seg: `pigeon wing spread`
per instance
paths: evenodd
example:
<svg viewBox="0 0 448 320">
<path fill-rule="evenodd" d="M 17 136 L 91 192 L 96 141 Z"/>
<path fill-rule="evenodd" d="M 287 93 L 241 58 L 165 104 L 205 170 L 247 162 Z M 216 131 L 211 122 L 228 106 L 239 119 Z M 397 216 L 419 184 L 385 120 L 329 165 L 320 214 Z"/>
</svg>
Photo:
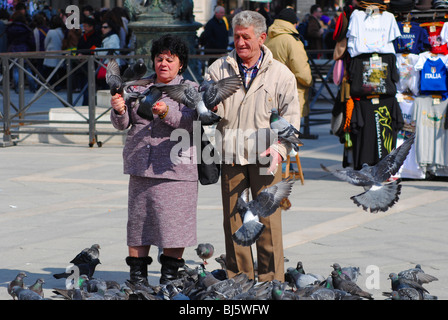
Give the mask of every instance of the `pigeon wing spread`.
<svg viewBox="0 0 448 320">
<path fill-rule="evenodd" d="M 251 211 L 256 212 L 258 216 L 263 217 L 267 217 L 271 215 L 276 211 L 279 206 L 282 199 L 286 198 L 290 195 L 292 187 L 293 180 L 283 180 L 278 183 L 272 186 L 265 189 L 257 196 L 256 200 L 249 203 L 249 207 Z"/>
<path fill-rule="evenodd" d="M 120 69 L 118 64 L 115 59 L 110 59 L 109 63 L 107 64 L 106 73 L 106 83 L 109 85 L 110 89 L 111 95 L 114 95 L 122 90 L 123 82 L 123 81 L 120 75 Z"/>
<path fill-rule="evenodd" d="M 200 100 L 200 95 L 196 89 L 192 85 L 185 83 L 180 84 L 172 85 L 166 85 L 158 84 L 156 85 L 158 89 L 164 92 L 172 99 L 177 102 L 185 105 L 191 109 L 195 109 L 197 104 Z"/>
<path fill-rule="evenodd" d="M 398 201 L 401 190 L 400 180 L 397 180 L 385 185 L 374 186 L 367 191 L 355 196 L 350 197 L 354 203 L 361 207 L 365 210 L 370 209 L 370 212 L 375 213 L 381 211 L 385 212 L 391 207 Z"/>
<path fill-rule="evenodd" d="M 240 88 L 241 84 L 241 79 L 240 75 L 236 75 L 228 77 L 222 79 L 217 82 L 211 81 L 205 81 L 200 85 L 199 91 L 204 90 L 203 100 L 207 109 L 211 110 L 222 101 L 226 99 L 232 95 Z"/>
</svg>

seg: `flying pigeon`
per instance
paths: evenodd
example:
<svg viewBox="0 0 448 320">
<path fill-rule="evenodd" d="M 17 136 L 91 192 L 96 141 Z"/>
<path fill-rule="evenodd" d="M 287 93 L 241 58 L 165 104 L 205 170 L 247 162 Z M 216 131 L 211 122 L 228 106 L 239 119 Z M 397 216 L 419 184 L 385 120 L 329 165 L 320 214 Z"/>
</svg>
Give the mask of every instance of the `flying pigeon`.
<svg viewBox="0 0 448 320">
<path fill-rule="evenodd" d="M 19 272 L 14 279 L 10 282 L 8 286 L 7 291 L 13 298 L 15 300 L 16 298 L 13 288 L 17 286 L 23 288 L 25 288 L 24 280 L 23 279 L 28 276 L 27 275 L 25 272 Z"/>
<path fill-rule="evenodd" d="M 333 285 L 335 289 L 338 289 L 344 291 L 353 295 L 359 296 L 370 300 L 373 300 L 372 294 L 369 293 L 361 289 L 357 284 L 352 281 L 343 279 L 339 274 L 337 271 L 333 270 L 331 273 Z"/>
<path fill-rule="evenodd" d="M 398 273 L 398 276 L 402 278 L 414 281 L 420 284 L 428 283 L 433 281 L 437 281 L 439 279 L 431 275 L 425 273 L 422 269 L 420 264 L 416 264 L 415 268 L 404 270 Z"/>
<path fill-rule="evenodd" d="M 371 166 L 364 164 L 361 170 L 356 170 L 349 168 L 342 170 L 338 170 L 332 171 L 321 164 L 322 169 L 333 174 L 340 179 L 356 186 L 362 186 L 366 192 L 351 197 L 354 203 L 361 207 L 366 211 L 370 208 L 370 212 L 375 213 L 381 211 L 386 211 L 398 201 L 401 190 L 400 179 L 386 184 L 382 184 L 399 170 L 405 160 L 414 141 L 415 135 L 413 135 L 401 145 L 386 156 L 375 165 Z"/>
<path fill-rule="evenodd" d="M 126 68 L 124 72 L 123 71 L 122 79 L 127 82 L 128 81 L 138 80 L 144 77 L 147 71 L 147 68 L 145 63 L 143 59 L 139 58 L 135 63 Z"/>
<path fill-rule="evenodd" d="M 203 125 L 211 125 L 217 122 L 221 119 L 218 115 L 211 111 L 215 106 L 235 93 L 241 87 L 241 79 L 240 75 L 234 75 L 222 79 L 217 82 L 211 81 L 204 81 L 197 89 L 188 83 L 183 83 L 175 85 L 156 84 L 157 88 L 164 92 L 172 99 L 187 106 L 189 109 L 196 109 L 199 119 Z"/>
<path fill-rule="evenodd" d="M 299 150 L 299 146 L 304 144 L 299 138 L 301 134 L 296 128 L 285 119 L 279 115 L 278 109 L 274 108 L 271 110 L 270 123 L 270 127 L 273 131 L 277 133 L 279 138 L 290 143 L 295 151 L 298 152 Z"/>
<path fill-rule="evenodd" d="M 214 253 L 214 248 L 212 244 L 208 243 L 200 243 L 195 250 L 198 256 L 202 259 L 204 264 L 208 264 L 205 260 L 211 258 Z"/>
<path fill-rule="evenodd" d="M 142 98 L 141 93 L 137 92 L 132 92 L 128 90 L 131 86 L 145 86 L 154 81 L 151 79 L 140 79 L 129 81 L 125 81 L 120 74 L 120 67 L 115 59 L 110 59 L 107 65 L 106 72 L 106 82 L 109 86 L 111 95 L 120 94 L 126 102 L 130 99 L 137 99 Z"/>
<path fill-rule="evenodd" d="M 274 213 L 279 206 L 282 199 L 289 196 L 291 192 L 293 181 L 291 180 L 282 180 L 274 185 L 266 188 L 258 194 L 258 195 L 254 200 L 250 201 L 248 200 L 249 190 L 245 189 L 238 199 L 236 207 L 242 218 L 243 222 L 242 226 L 232 235 L 233 240 L 238 244 L 244 246 L 250 246 L 256 241 L 264 230 L 265 226 L 260 221 L 259 217 L 267 217 Z"/>
</svg>

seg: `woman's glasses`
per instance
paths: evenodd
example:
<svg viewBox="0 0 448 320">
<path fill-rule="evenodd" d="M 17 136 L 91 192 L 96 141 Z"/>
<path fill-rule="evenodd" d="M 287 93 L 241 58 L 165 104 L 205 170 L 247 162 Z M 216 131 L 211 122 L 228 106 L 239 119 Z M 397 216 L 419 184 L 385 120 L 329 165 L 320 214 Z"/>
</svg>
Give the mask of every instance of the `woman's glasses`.
<svg viewBox="0 0 448 320">
<path fill-rule="evenodd" d="M 102 29 L 107 29 L 110 27 L 106 25 L 104 25 L 103 24 Z"/>
</svg>

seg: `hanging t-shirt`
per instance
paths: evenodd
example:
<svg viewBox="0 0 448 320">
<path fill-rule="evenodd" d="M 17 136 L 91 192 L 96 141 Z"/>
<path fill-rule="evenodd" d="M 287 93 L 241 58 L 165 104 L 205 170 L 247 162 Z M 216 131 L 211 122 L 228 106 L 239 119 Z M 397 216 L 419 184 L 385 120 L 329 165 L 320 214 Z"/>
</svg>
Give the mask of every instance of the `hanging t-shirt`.
<svg viewBox="0 0 448 320">
<path fill-rule="evenodd" d="M 414 143 L 416 148 L 416 159 L 418 164 L 423 167 L 426 166 L 436 168 L 442 166 L 448 166 L 448 137 L 447 130 L 444 129 L 444 123 L 447 110 L 448 100 L 442 101 L 436 100 L 431 96 L 420 96 L 415 99 L 414 104 L 413 119 L 416 125 L 416 139 Z"/>
<path fill-rule="evenodd" d="M 350 82 L 350 94 L 354 97 L 361 97 L 378 94 L 383 95 L 395 95 L 397 91 L 396 84 L 394 83 L 398 82 L 399 78 L 395 54 L 362 54 L 352 59 L 349 70 Z"/>
<path fill-rule="evenodd" d="M 426 29 L 421 27 L 418 23 L 412 22 L 407 23 L 405 22 L 399 22 L 398 24 L 400 31 L 401 35 L 393 41 L 396 53 L 409 53 L 418 54 L 425 51 L 430 46 L 428 33 Z"/>
<path fill-rule="evenodd" d="M 413 114 L 415 97 L 406 98 L 402 95 L 398 93 L 397 98 L 402 114 L 404 122 L 403 128 L 399 130 L 397 137 L 396 149 L 405 141 L 410 137 L 415 130 L 415 123 L 413 120 Z M 413 144 L 403 164 L 397 173 L 394 177 L 399 178 L 422 179 L 426 178 L 425 172 L 418 164 L 416 159 L 415 150 L 415 144 Z"/>
<path fill-rule="evenodd" d="M 447 43 L 443 43 L 442 41 L 441 32 L 444 25 L 443 26 L 435 25 L 427 25 L 425 27 L 428 33 L 428 39 L 431 46 L 431 47 L 430 51 L 435 54 L 441 54 L 445 55 L 448 54 L 448 50 Z"/>
<path fill-rule="evenodd" d="M 429 52 L 425 52 L 421 54 L 420 53 L 419 58 L 414 66 L 415 70 L 420 70 L 420 88 L 421 94 L 432 94 L 437 93 L 446 96 L 448 91 L 447 80 L 447 70 L 448 56 L 437 54 L 437 55 Z"/>
<path fill-rule="evenodd" d="M 355 104 L 351 120 L 351 134 L 353 145 L 353 164 L 355 169 L 358 170 L 362 168 L 363 162 L 373 166 L 382 159 L 396 147 L 397 133 L 402 127 L 404 123 L 400 108 L 395 96 L 376 99 L 365 99 L 355 100 Z"/>
<path fill-rule="evenodd" d="M 409 91 L 417 96 L 419 93 L 420 71 L 415 70 L 414 66 L 417 62 L 420 56 L 416 54 L 396 54 L 397 62 L 397 66 L 399 74 L 399 80 L 396 84 L 397 90 L 399 93 L 403 93 Z"/>
<path fill-rule="evenodd" d="M 400 30 L 393 14 L 389 12 L 385 11 L 381 13 L 368 15 L 365 11 L 356 9 L 352 13 L 350 17 L 347 33 L 347 49 L 351 57 L 354 57 L 364 53 L 372 53 L 376 52 L 381 53 L 395 53 L 395 49 L 393 43 L 394 40 L 401 35 Z"/>
</svg>

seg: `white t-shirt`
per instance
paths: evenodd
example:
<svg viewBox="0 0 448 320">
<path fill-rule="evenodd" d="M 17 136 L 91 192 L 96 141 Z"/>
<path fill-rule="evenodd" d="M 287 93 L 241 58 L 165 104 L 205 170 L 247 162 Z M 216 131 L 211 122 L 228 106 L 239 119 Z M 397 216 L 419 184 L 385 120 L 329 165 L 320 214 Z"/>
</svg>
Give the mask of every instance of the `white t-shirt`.
<svg viewBox="0 0 448 320">
<path fill-rule="evenodd" d="M 347 48 L 351 58 L 363 53 L 395 53 L 395 49 L 393 44 L 393 40 L 402 35 L 395 18 L 392 13 L 385 11 L 381 13 L 375 13 L 368 16 L 365 11 L 355 9 L 351 14 L 347 34 L 348 39 Z"/>
<path fill-rule="evenodd" d="M 441 45 L 448 43 L 448 22 L 445 22 L 440 33 L 441 43 Z"/>
<path fill-rule="evenodd" d="M 414 69 L 414 67 L 420 56 L 416 54 L 396 54 L 397 60 L 397 66 L 400 76 L 399 80 L 396 84 L 398 93 L 402 93 L 410 90 L 415 96 L 419 96 L 419 90 L 420 72 Z"/>
</svg>

